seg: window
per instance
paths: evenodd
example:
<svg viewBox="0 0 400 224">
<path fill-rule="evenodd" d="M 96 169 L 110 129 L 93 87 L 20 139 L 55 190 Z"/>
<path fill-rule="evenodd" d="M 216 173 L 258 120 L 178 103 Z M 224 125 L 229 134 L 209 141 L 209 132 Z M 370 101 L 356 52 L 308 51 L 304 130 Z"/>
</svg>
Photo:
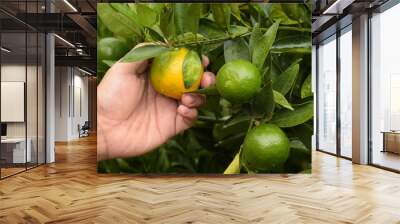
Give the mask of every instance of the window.
<svg viewBox="0 0 400 224">
<path fill-rule="evenodd" d="M 340 154 L 345 157 L 352 158 L 352 33 L 351 26 L 349 26 L 341 31 L 340 42 L 340 107 Z"/>
<path fill-rule="evenodd" d="M 371 79 L 370 116 L 371 126 L 370 135 L 372 143 L 371 148 L 371 162 L 373 164 L 393 169 L 400 170 L 400 102 L 399 98 L 400 94 L 400 65 L 398 55 L 400 51 L 400 47 L 399 43 L 400 37 L 400 33 L 393 27 L 397 27 L 400 20 L 400 5 L 397 5 L 381 13 L 373 15 L 371 19 L 371 69 Z"/>
<path fill-rule="evenodd" d="M 333 36 L 319 46 L 318 49 L 318 97 L 318 142 L 317 149 L 332 153 L 336 153 L 336 74 L 336 36 Z"/>
</svg>

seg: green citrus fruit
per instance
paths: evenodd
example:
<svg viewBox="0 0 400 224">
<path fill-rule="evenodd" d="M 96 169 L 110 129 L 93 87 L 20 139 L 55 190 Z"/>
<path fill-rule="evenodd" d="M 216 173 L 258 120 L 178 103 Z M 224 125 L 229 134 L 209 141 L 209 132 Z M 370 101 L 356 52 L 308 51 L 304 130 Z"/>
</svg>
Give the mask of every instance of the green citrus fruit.
<svg viewBox="0 0 400 224">
<path fill-rule="evenodd" d="M 129 51 L 128 44 L 123 40 L 117 38 L 111 37 L 107 37 L 99 40 L 97 44 L 97 64 L 98 70 L 102 71 L 106 70 L 108 66 L 104 64 L 103 60 L 117 61 Z"/>
<path fill-rule="evenodd" d="M 279 170 L 283 165 L 286 161 L 290 153 L 289 140 L 283 131 L 277 126 L 273 124 L 263 124 L 254 128 L 249 132 L 245 138 L 242 148 L 241 153 L 241 163 L 248 171 L 255 172 L 269 172 Z"/>
<path fill-rule="evenodd" d="M 254 97 L 259 90 L 262 82 L 260 73 L 258 69 L 252 64 L 248 61 L 239 59 L 239 60 L 230 61 L 221 67 L 217 74 L 216 82 L 216 86 L 221 96 L 231 102 L 236 103 L 243 103 L 247 102 Z"/>
<path fill-rule="evenodd" d="M 182 94 L 186 92 L 190 92 L 198 89 L 199 87 L 203 71 L 202 63 L 198 54 L 194 51 L 189 50 L 185 48 L 180 48 L 165 52 L 155 58 L 154 59 L 151 66 L 150 77 L 152 85 L 157 92 L 166 96 L 177 99 L 181 99 Z"/>
</svg>

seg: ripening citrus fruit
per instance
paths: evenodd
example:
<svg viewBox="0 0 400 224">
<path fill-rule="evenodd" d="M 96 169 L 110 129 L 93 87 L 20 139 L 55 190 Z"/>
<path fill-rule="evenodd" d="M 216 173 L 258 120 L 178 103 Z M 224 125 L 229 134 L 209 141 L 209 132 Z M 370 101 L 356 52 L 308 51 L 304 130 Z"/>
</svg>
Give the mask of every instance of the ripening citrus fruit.
<svg viewBox="0 0 400 224">
<path fill-rule="evenodd" d="M 239 59 L 239 60 L 230 61 L 221 67 L 217 74 L 216 82 L 216 86 L 220 94 L 226 99 L 231 102 L 236 103 L 244 103 L 249 101 L 257 93 L 261 86 L 261 76 L 259 70 L 252 64 L 248 61 Z"/>
<path fill-rule="evenodd" d="M 202 63 L 198 54 L 194 51 L 189 50 L 185 48 L 180 48 L 163 53 L 154 59 L 151 66 L 150 77 L 151 82 L 155 90 L 163 95 L 177 99 L 181 99 L 182 94 L 186 92 L 190 92 L 198 89 L 203 71 Z"/>
<path fill-rule="evenodd" d="M 278 169 L 283 166 L 289 155 L 290 151 L 289 140 L 283 131 L 277 126 L 273 124 L 263 124 L 254 128 L 249 132 L 245 138 L 241 152 L 241 163 L 248 171 L 257 172 L 270 172 Z"/>
</svg>

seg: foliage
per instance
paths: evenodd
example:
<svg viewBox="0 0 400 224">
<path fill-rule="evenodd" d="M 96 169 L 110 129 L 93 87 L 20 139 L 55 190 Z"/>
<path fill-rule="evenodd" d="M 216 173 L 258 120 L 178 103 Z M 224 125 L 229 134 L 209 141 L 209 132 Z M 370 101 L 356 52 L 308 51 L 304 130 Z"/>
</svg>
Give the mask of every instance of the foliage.
<svg viewBox="0 0 400 224">
<path fill-rule="evenodd" d="M 98 8 L 98 40 L 107 37 L 115 37 L 124 41 L 130 49 L 122 59 L 126 62 L 153 58 L 171 48 L 186 47 L 208 56 L 211 62 L 208 69 L 216 74 L 225 63 L 237 59 L 250 60 L 259 70 L 263 77 L 263 86 L 250 103 L 234 104 L 221 97 L 215 87 L 196 91 L 207 95 L 207 103 L 199 109 L 199 117 L 193 127 L 146 155 L 134 158 L 109 160 L 98 162 L 98 172 L 173 173 L 222 173 L 230 164 L 239 151 L 245 137 L 251 126 L 263 123 L 273 123 L 281 127 L 290 140 L 290 157 L 280 171 L 295 173 L 310 169 L 311 155 L 310 151 L 311 145 L 313 106 L 313 98 L 311 90 L 311 10 L 307 4 L 249 3 L 212 4 L 194 3 L 177 4 L 161 3 L 99 3 Z M 110 67 L 113 61 L 98 59 L 98 67 Z M 98 70 L 98 79 L 100 81 L 106 70 Z M 237 158 L 234 163 L 239 164 Z"/>
</svg>

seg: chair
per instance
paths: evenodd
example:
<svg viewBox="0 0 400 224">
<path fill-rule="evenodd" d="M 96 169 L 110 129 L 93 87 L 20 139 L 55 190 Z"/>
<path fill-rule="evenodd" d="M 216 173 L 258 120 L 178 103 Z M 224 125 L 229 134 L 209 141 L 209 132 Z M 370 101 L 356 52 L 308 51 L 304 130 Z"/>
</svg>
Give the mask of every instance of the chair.
<svg viewBox="0 0 400 224">
<path fill-rule="evenodd" d="M 78 125 L 79 134 L 79 138 L 83 137 L 87 137 L 89 134 L 90 125 L 89 121 L 85 121 L 85 122 L 80 128 L 80 125 Z"/>
</svg>

